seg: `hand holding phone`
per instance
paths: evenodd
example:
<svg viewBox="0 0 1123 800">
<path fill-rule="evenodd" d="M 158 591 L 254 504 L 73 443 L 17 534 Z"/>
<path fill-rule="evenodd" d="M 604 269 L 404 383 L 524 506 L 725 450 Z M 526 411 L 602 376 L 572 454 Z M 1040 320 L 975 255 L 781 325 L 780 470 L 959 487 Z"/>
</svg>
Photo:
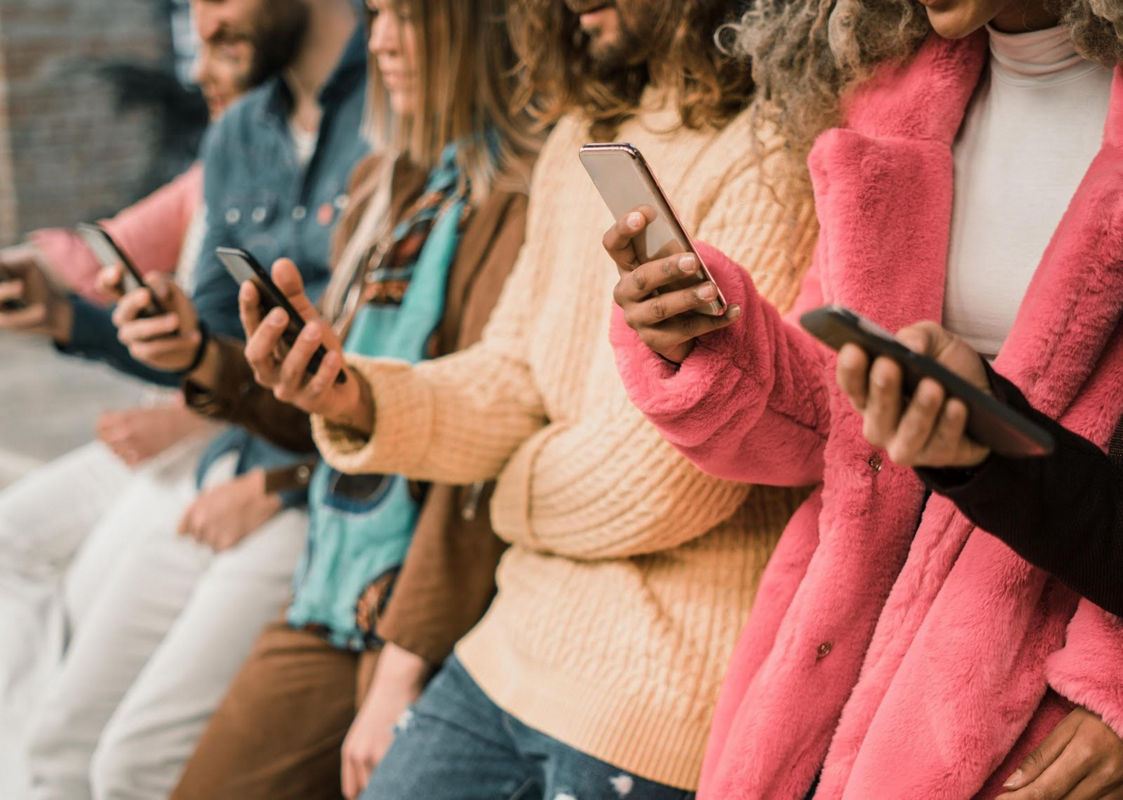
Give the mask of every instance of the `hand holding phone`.
<svg viewBox="0 0 1123 800">
<path fill-rule="evenodd" d="M 134 290 L 123 296 L 114 307 L 111 318 L 118 331 L 118 339 L 127 346 L 133 358 L 155 369 L 170 372 L 185 372 L 196 368 L 204 354 L 205 336 L 200 326 L 197 313 L 192 301 L 168 274 L 149 275 L 146 288 Z M 165 311 L 156 316 L 150 316 L 151 300 L 158 297 L 161 301 L 161 306 Z"/>
<path fill-rule="evenodd" d="M 985 459 L 990 450 L 1005 456 L 1041 456 L 1053 451 L 1052 435 L 990 394 L 982 360 L 969 346 L 934 323 L 924 322 L 901 330 L 896 337 L 846 308 L 828 306 L 804 314 L 800 322 L 808 331 L 839 352 L 838 383 L 864 418 L 864 432 L 872 445 L 885 448 L 894 462 L 909 466 L 940 467 L 971 467 Z"/>
<path fill-rule="evenodd" d="M 289 259 L 280 259 L 274 264 L 268 285 L 249 280 L 243 283 L 239 295 L 240 314 L 247 334 L 245 355 L 259 384 L 271 390 L 278 399 L 312 414 L 318 414 L 335 423 L 349 427 L 363 435 L 370 435 L 373 426 L 374 412 L 371 388 L 359 373 L 345 370 L 341 339 L 320 315 L 305 293 L 299 271 Z M 263 309 L 261 285 L 267 286 L 288 304 L 288 312 L 280 302 L 266 313 Z M 286 341 L 286 333 L 294 318 L 305 323 L 297 336 Z M 323 350 L 318 369 L 309 374 L 309 365 L 313 356 Z"/>
<path fill-rule="evenodd" d="M 149 289 L 150 301 L 140 312 L 141 317 L 154 317 L 169 313 L 139 270 L 123 249 L 101 225 L 80 222 L 76 227 L 77 232 L 94 254 L 104 269 L 113 269 L 119 265 L 124 268 L 121 277 L 121 283 L 117 288 L 123 296 L 140 288 Z"/>
<path fill-rule="evenodd" d="M 38 251 L 33 245 L 23 244 L 0 250 L 0 330 L 49 336 L 61 344 L 69 341 L 72 323 L 71 307 L 65 296 L 51 281 Z"/>
<path fill-rule="evenodd" d="M 629 144 L 587 144 L 580 149 L 580 159 L 617 222 L 603 236 L 604 247 L 618 267 L 620 278 L 613 297 L 623 310 L 627 322 L 654 352 L 675 363 L 683 361 L 698 336 L 727 326 L 738 318 L 741 309 L 727 306 L 725 298 L 639 151 Z"/>
</svg>

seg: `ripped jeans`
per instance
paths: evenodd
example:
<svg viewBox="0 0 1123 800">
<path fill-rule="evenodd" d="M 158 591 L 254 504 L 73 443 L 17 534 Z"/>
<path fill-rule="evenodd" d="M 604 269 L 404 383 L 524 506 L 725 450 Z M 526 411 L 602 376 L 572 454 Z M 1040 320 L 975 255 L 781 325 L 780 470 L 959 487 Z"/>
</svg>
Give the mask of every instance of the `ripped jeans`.
<svg viewBox="0 0 1123 800">
<path fill-rule="evenodd" d="M 398 726 L 396 737 L 367 786 L 362 800 L 593 800 L 692 800 L 695 793 L 645 780 L 585 754 L 527 726 L 499 708 L 488 698 L 455 657 L 451 657 Z"/>
</svg>

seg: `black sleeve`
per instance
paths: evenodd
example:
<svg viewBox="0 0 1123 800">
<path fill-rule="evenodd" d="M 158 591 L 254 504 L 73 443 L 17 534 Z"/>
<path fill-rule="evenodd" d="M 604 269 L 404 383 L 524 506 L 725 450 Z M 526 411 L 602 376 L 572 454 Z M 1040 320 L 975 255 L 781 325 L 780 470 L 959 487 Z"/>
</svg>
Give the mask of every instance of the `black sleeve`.
<svg viewBox="0 0 1123 800">
<path fill-rule="evenodd" d="M 1052 455 L 1040 458 L 1009 458 L 992 454 L 977 470 L 966 473 L 960 470 L 917 469 L 920 478 L 935 491 L 950 498 L 973 523 L 1001 539 L 1027 561 L 1053 574 L 1063 583 L 1111 613 L 1123 616 L 1123 472 L 1094 444 L 1034 409 L 1014 385 L 992 372 L 992 384 L 998 397 L 1052 433 L 1057 447 Z"/>
</svg>

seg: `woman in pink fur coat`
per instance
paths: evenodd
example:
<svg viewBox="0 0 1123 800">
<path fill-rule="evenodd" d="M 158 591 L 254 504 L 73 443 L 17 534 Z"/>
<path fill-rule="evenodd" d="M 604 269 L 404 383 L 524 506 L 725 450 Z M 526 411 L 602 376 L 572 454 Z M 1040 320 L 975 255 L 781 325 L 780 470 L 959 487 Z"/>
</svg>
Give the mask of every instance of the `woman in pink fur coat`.
<svg viewBox="0 0 1123 800">
<path fill-rule="evenodd" d="M 836 384 L 834 356 L 758 297 L 746 271 L 704 244 L 698 248 L 731 306 L 723 319 L 704 317 L 694 310 L 709 301 L 694 289 L 653 293 L 698 268 L 690 259 L 638 264 L 630 241 L 646 224 L 638 210 L 618 222 L 604 241 L 621 270 L 612 340 L 631 398 L 674 445 L 709 473 L 746 482 L 819 486 L 791 521 L 770 563 L 719 700 L 699 797 L 704 800 L 823 799 L 1123 798 L 1123 623 L 1070 591 L 971 523 L 945 498 L 928 495 L 912 470 L 894 464 L 863 437 L 862 419 Z M 776 121 L 797 154 L 806 153 L 822 227 L 816 257 L 793 315 L 827 302 L 845 305 L 894 331 L 919 319 L 954 319 L 996 338 L 994 367 L 1017 385 L 1035 406 L 1102 446 L 1123 412 L 1123 82 L 1119 0 L 1070 0 L 1059 15 L 1036 0 L 925 0 L 925 11 L 905 0 L 872 5 L 840 0 L 798 0 L 744 21 L 743 38 Z M 991 255 L 1004 272 L 999 292 L 952 292 L 952 275 L 970 288 L 989 274 Z M 1073 53 L 1045 51 L 1002 31 L 1028 30 Z M 1043 236 L 1033 261 L 1001 258 L 1034 245 L 1035 226 Z M 981 325 L 979 300 L 1010 312 Z M 1075 71 L 1042 90 L 1045 68 Z M 1077 91 L 1084 101 L 1060 115 L 1056 104 Z M 1063 129 L 1041 144 L 1031 133 Z M 995 192 L 1028 180 L 1032 190 Z M 1013 243 L 992 254 L 993 240 Z"/>
</svg>

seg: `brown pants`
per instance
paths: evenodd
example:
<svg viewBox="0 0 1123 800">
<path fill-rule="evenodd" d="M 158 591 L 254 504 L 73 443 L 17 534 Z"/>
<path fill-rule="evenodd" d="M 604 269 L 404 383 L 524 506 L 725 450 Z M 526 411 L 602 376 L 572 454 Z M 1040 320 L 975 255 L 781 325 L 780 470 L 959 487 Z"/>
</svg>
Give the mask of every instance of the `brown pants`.
<svg viewBox="0 0 1123 800">
<path fill-rule="evenodd" d="M 170 800 L 340 800 L 341 745 L 373 675 L 377 652 L 357 653 L 336 649 L 316 634 L 292 629 L 279 622 L 266 627 L 213 717 Z"/>
</svg>

